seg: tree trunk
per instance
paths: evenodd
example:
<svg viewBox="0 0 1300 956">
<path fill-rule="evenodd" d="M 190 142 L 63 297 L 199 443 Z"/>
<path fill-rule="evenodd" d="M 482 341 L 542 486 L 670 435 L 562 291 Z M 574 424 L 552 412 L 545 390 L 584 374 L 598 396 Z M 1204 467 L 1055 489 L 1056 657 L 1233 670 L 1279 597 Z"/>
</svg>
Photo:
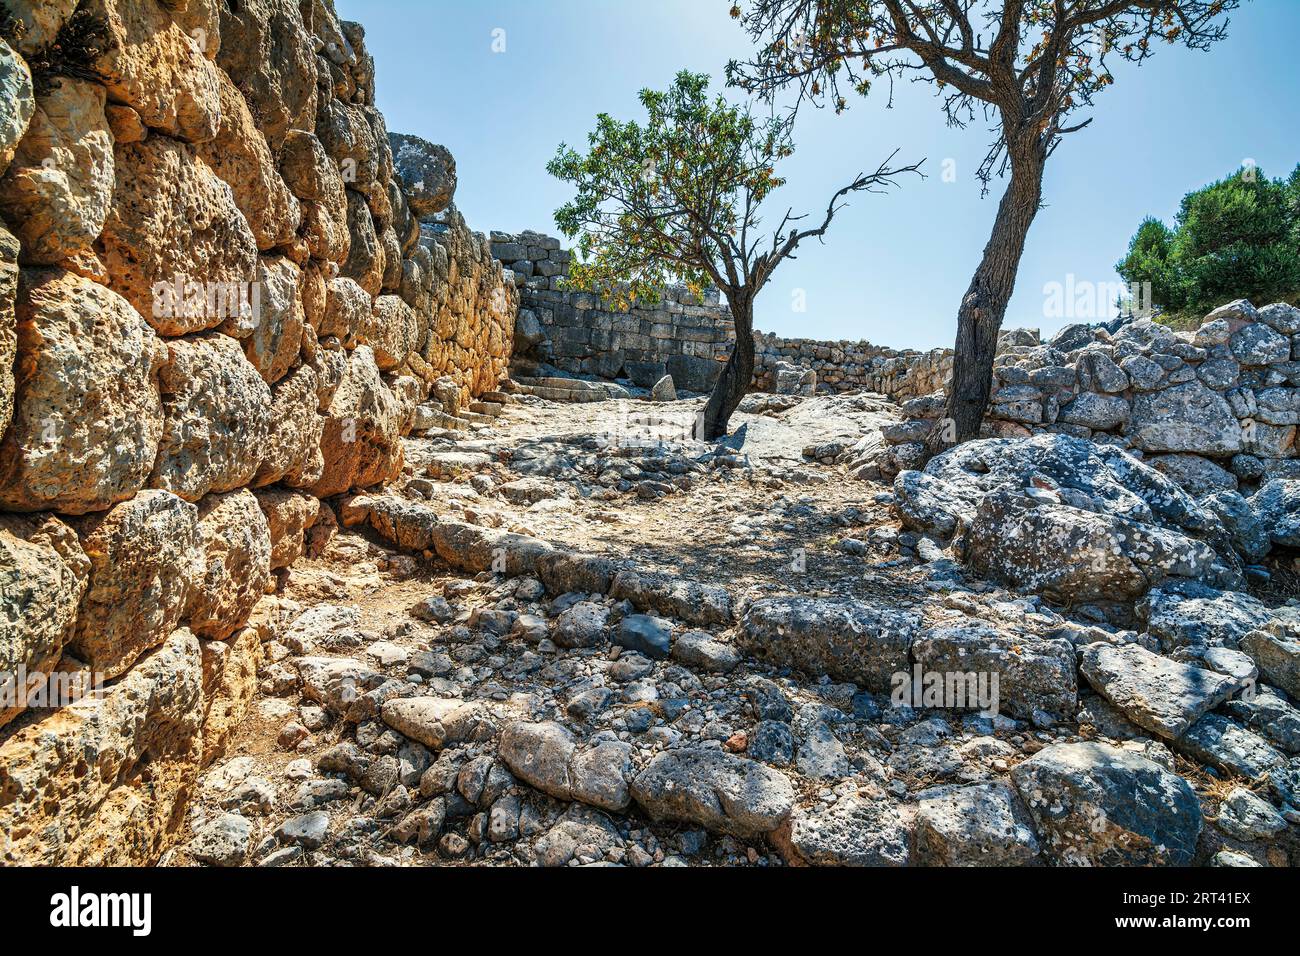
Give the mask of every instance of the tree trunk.
<svg viewBox="0 0 1300 956">
<path fill-rule="evenodd" d="M 929 450 L 936 453 L 951 445 L 977 437 L 989 401 L 998 335 L 1013 291 L 1028 232 L 1040 206 L 1045 157 L 1035 156 L 1013 160 L 1011 180 L 1000 203 L 992 234 L 959 311 L 952 380 L 947 399 L 946 420 L 932 433 Z"/>
<path fill-rule="evenodd" d="M 735 325 L 736 341 L 731 354 L 702 412 L 698 428 L 698 436 L 706 441 L 716 441 L 726 436 L 729 419 L 751 386 L 754 372 L 753 305 L 751 298 L 740 296 L 728 296 Z"/>
</svg>

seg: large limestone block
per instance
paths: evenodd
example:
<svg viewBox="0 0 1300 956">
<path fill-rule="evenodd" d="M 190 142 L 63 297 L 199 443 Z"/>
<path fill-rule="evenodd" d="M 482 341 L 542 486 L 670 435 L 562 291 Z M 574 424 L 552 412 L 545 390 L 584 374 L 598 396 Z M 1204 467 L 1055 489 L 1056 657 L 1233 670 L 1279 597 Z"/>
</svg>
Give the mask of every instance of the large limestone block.
<svg viewBox="0 0 1300 956">
<path fill-rule="evenodd" d="M 18 674 L 46 674 L 54 669 L 75 624 L 77 610 L 85 587 L 89 564 L 73 531 L 54 517 L 23 519 L 15 516 L 0 516 L 0 685 L 12 680 L 16 690 L 21 690 Z M 0 728 L 25 709 L 17 701 L 12 708 L 0 703 Z"/>
<path fill-rule="evenodd" d="M 295 363 L 301 350 L 303 330 L 306 320 L 302 297 L 302 273 L 290 259 L 280 256 L 268 256 L 261 259 L 252 313 L 248 321 L 234 320 L 223 325 L 220 330 L 241 339 L 247 357 L 265 381 L 272 384 L 279 381 Z"/>
<path fill-rule="evenodd" d="M 631 795 L 652 820 L 681 822 L 700 825 L 711 831 L 729 834 L 745 839 L 756 838 L 775 831 L 784 823 L 793 809 L 794 791 L 787 777 L 763 764 L 714 749 L 683 749 L 659 753 L 632 782 Z"/>
<path fill-rule="evenodd" d="M 30 55 L 50 45 L 78 6 L 79 0 L 36 0 L 36 2 L 16 0 L 16 2 L 5 2 L 3 5 L 21 26 L 21 36 L 17 43 L 18 50 L 25 55 Z"/>
<path fill-rule="evenodd" d="M 297 0 L 245 0 L 237 4 L 222 2 L 220 29 L 222 41 L 218 61 L 247 101 L 272 150 L 278 150 L 291 130 L 312 129 L 317 110 L 317 66 L 312 39 L 305 26 Z"/>
<path fill-rule="evenodd" d="M 370 324 L 373 305 L 371 296 L 352 279 L 340 276 L 329 281 L 325 312 L 321 324 L 317 329 L 319 336 L 333 336 L 346 345 L 352 343 L 363 325 Z"/>
<path fill-rule="evenodd" d="M 272 489 L 255 492 L 257 500 L 267 520 L 272 549 L 271 554 L 271 569 L 290 567 L 304 553 L 305 531 L 314 525 L 320 514 L 320 501 L 313 496 L 302 492 Z"/>
<path fill-rule="evenodd" d="M 103 230 L 115 187 L 113 138 L 105 115 L 105 90 L 99 84 L 61 77 L 58 86 L 39 98 L 26 135 L 18 145 L 12 162 L 0 185 L 0 211 L 23 243 L 22 261 L 32 264 L 53 264 L 90 247 Z"/>
<path fill-rule="evenodd" d="M 4 174 L 14 156 L 15 149 L 25 133 L 35 110 L 34 93 L 30 71 L 26 63 L 4 39 L 0 37 L 0 175 Z"/>
<path fill-rule="evenodd" d="M 200 641 L 203 681 L 203 714 L 201 738 L 202 744 L 201 766 L 205 767 L 225 752 L 230 739 L 249 712 L 258 686 L 258 668 L 262 659 L 262 641 L 256 628 L 244 627 L 227 641 Z"/>
<path fill-rule="evenodd" d="M 1145 757 L 1102 744 L 1088 742 L 1050 745 L 1014 768 L 1011 780 L 1033 819 L 1044 851 L 1055 862 L 1065 865 L 1104 865 L 1187 866 L 1192 862 L 1202 825 L 1201 805 L 1194 791 L 1185 780 Z"/>
<path fill-rule="evenodd" d="M 389 139 L 394 159 L 394 167 L 412 214 L 420 219 L 432 216 L 446 209 L 453 199 L 457 184 L 456 162 L 447 147 L 433 144 L 417 136 L 391 133 Z"/>
<path fill-rule="evenodd" d="M 113 286 L 163 335 L 181 335 L 212 328 L 238 314 L 210 293 L 231 283 L 247 292 L 258 276 L 258 249 L 253 234 L 234 201 L 231 189 L 197 156 L 193 147 L 161 135 L 118 148 L 116 156 L 116 188 L 101 242 L 102 256 Z M 171 307 L 164 293 L 178 282 L 199 283 L 206 293 L 203 307 Z"/>
<path fill-rule="evenodd" d="M 216 137 L 198 147 L 198 154 L 220 178 L 230 186 L 236 204 L 247 221 L 259 248 L 264 251 L 292 241 L 302 218 L 298 203 L 279 173 L 269 147 L 243 97 L 223 71 L 218 70 L 221 106 L 221 121 Z"/>
<path fill-rule="evenodd" d="M 162 431 L 162 414 L 157 375 L 165 350 L 153 332 L 132 306 L 108 288 L 61 270 L 25 270 L 17 308 L 19 361 L 17 365 L 15 412 L 12 425 L 0 447 L 0 506 L 21 511 L 51 509 L 74 515 L 101 510 L 132 497 L 145 483 L 152 471 Z"/>
<path fill-rule="evenodd" d="M 198 639 L 182 629 L 100 698 L 83 699 L 17 731 L 0 746 L 0 844 L 6 865 L 143 865 L 153 863 L 178 835 L 183 823 L 184 804 L 194 786 L 200 766 L 203 710 L 202 667 Z"/>
<path fill-rule="evenodd" d="M 85 0 L 82 6 L 93 18 L 106 24 L 111 42 L 94 66 L 114 100 L 133 107 L 148 127 L 191 143 L 211 141 L 219 129 L 222 109 L 218 69 L 205 55 L 198 42 L 174 20 L 167 4 L 134 0 Z"/>
<path fill-rule="evenodd" d="M 371 351 L 368 346 L 360 346 L 349 355 L 347 374 L 336 391 L 328 408 L 321 446 L 325 465 L 321 480 L 306 490 L 321 498 L 376 485 L 393 478 L 400 472 L 402 459 L 400 406 L 380 376 Z"/>
<path fill-rule="evenodd" d="M 315 132 L 327 153 L 339 166 L 341 176 L 348 189 L 354 190 L 368 198 L 383 192 L 378 188 L 381 181 L 381 153 L 375 137 L 375 131 L 366 108 L 337 100 L 333 100 L 323 106 L 317 117 Z"/>
<path fill-rule="evenodd" d="M 416 346 L 420 331 L 419 315 L 397 295 L 383 295 L 374 300 L 373 311 L 365 316 L 357 333 L 357 342 L 372 346 L 377 366 L 382 371 L 389 371 L 400 367 Z"/>
<path fill-rule="evenodd" d="M 385 267 L 385 255 L 377 234 L 373 218 L 364 196 L 348 189 L 347 227 L 350 238 L 349 258 L 341 266 L 341 275 L 353 279 L 371 296 L 378 296 L 382 290 Z"/>
<path fill-rule="evenodd" d="M 208 493 L 230 491 L 248 485 L 258 470 L 271 426 L 272 392 L 245 357 L 236 341 L 219 333 L 198 338 L 169 340 L 167 346 L 169 357 L 159 372 L 165 419 L 164 431 L 150 484 L 173 492 L 190 501 L 197 501 Z"/>
<path fill-rule="evenodd" d="M 14 362 L 16 353 L 15 308 L 19 278 L 18 264 L 19 244 L 16 238 L 0 223 L 0 437 L 6 431 L 12 417 L 14 394 Z"/>
<path fill-rule="evenodd" d="M 200 564 L 185 614 L 189 626 L 194 633 L 205 638 L 224 640 L 242 625 L 270 585 L 271 538 L 268 523 L 254 495 L 247 489 L 224 495 L 210 495 L 198 505 Z"/>
<path fill-rule="evenodd" d="M 1184 452 L 1214 456 L 1232 455 L 1242 450 L 1242 432 L 1239 422 L 1225 399 L 1198 382 L 1190 382 L 1156 392 L 1144 392 L 1135 396 L 1128 431 L 1136 447 L 1149 452 Z"/>
<path fill-rule="evenodd" d="M 78 526 L 84 551 L 91 561 L 88 587 L 81 604 L 75 636 L 68 647 L 92 669 L 111 679 L 125 672 L 145 652 L 161 644 L 180 623 L 198 568 L 201 541 L 196 508 L 168 491 L 148 490 L 102 514 L 81 520 Z"/>
<path fill-rule="evenodd" d="M 255 488 L 282 482 L 292 487 L 310 486 L 320 479 L 324 469 L 321 442 L 326 420 L 318 412 L 318 377 L 314 369 L 304 365 L 273 387 L 269 434 L 261 455 L 261 463 L 253 481 Z"/>
</svg>

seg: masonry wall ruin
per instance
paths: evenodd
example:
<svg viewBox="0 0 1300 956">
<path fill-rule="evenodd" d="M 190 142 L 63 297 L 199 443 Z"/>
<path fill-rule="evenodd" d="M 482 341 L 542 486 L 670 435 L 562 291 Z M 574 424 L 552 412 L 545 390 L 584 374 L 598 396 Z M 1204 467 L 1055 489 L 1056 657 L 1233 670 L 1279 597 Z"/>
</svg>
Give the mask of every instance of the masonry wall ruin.
<svg viewBox="0 0 1300 956">
<path fill-rule="evenodd" d="M 0 834 L 0 862 L 36 864 L 133 864 L 155 861 L 174 836 L 200 770 L 221 752 L 252 699 L 263 644 L 278 628 L 265 601 L 276 575 L 335 525 L 328 497 L 390 481 L 403 468 L 401 438 L 431 392 L 451 406 L 495 388 L 507 373 L 518 297 L 482 235 L 471 232 L 454 206 L 455 166 L 447 152 L 413 137 L 390 136 L 375 103 L 375 72 L 361 25 L 338 19 L 331 0 L 247 0 L 239 4 L 150 0 L 0 1 L 0 455 Z M 26 691 L 79 682 L 101 690 L 67 706 Z"/>
</svg>

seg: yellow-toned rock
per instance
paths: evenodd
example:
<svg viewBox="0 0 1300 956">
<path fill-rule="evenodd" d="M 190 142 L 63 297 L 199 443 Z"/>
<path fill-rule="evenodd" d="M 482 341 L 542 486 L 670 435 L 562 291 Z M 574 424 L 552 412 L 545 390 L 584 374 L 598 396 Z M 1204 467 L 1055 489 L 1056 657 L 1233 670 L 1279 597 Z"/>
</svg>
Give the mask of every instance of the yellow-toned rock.
<svg viewBox="0 0 1300 956">
<path fill-rule="evenodd" d="M 207 496 L 198 504 L 199 564 L 184 617 L 191 630 L 201 637 L 223 641 L 246 622 L 254 606 L 262 599 L 270 583 L 271 540 L 268 523 L 254 495 L 247 489 L 228 494 Z"/>
<path fill-rule="evenodd" d="M 298 203 L 279 173 L 263 134 L 258 128 L 243 97 L 223 71 L 216 70 L 220 86 L 221 120 L 216 136 L 198 147 L 198 154 L 217 175 L 230 186 L 236 204 L 248 223 L 259 248 L 264 251 L 291 241 L 297 232 L 301 217 Z"/>
<path fill-rule="evenodd" d="M 164 410 L 164 430 L 150 483 L 152 487 L 167 489 L 190 501 L 197 501 L 209 493 L 230 491 L 249 485 L 257 471 L 271 427 L 271 390 L 245 356 L 237 341 L 218 332 L 201 337 L 167 340 L 168 360 L 158 372 Z"/>
<path fill-rule="evenodd" d="M 369 346 L 361 346 L 349 354 L 347 372 L 334 394 L 327 413 L 322 444 L 325 466 L 321 480 L 307 490 L 321 499 L 356 488 L 365 488 L 390 480 L 400 473 L 402 460 L 401 431 L 402 409 L 380 376 Z"/>
<path fill-rule="evenodd" d="M 114 144 L 105 114 L 105 90 L 99 84 L 61 77 L 58 87 L 38 98 L 26 135 L 18 145 L 11 164 L 0 183 L 0 212 L 22 242 L 22 262 L 32 264 L 53 264 L 92 245 L 103 229 L 114 189 Z"/>
<path fill-rule="evenodd" d="M 142 142 L 117 147 L 116 156 L 116 185 L 101 241 L 101 255 L 110 274 L 112 287 L 127 299 L 162 335 L 182 335 L 215 327 L 238 316 L 250 298 L 260 264 L 256 241 L 233 199 L 230 188 L 196 155 L 193 147 L 164 136 L 152 136 Z"/>
<path fill-rule="evenodd" d="M 222 108 L 217 67 L 204 54 L 195 36 L 191 36 L 173 17 L 166 4 L 136 0 L 83 0 L 82 9 L 107 26 L 111 46 L 94 65 L 113 99 L 133 107 L 150 128 L 192 143 L 206 142 L 218 134 Z"/>
<path fill-rule="evenodd" d="M 267 519 L 272 546 L 271 569 L 285 568 L 293 564 L 304 552 L 304 532 L 314 525 L 320 514 L 320 500 L 311 495 L 302 492 L 271 489 L 256 492 L 258 503 Z"/>
<path fill-rule="evenodd" d="M 165 351 L 150 327 L 122 297 L 91 281 L 60 270 L 24 270 L 17 307 L 19 360 L 17 364 L 15 412 L 12 424 L 0 446 L 0 506 L 19 511 L 55 510 L 74 515 L 106 509 L 133 496 L 144 485 L 153 468 L 163 425 L 157 373 Z"/>
<path fill-rule="evenodd" d="M 179 630 L 121 680 L 107 688 L 103 698 L 88 698 L 32 721 L 32 713 L 0 745 L 0 856 L 7 865 L 75 866 L 94 865 L 142 865 L 154 863 L 181 831 L 185 804 L 194 787 L 203 754 L 202 731 L 204 719 L 203 672 L 199 642 L 189 631 Z"/>
<path fill-rule="evenodd" d="M 199 566 L 201 540 L 196 507 L 166 491 L 148 490 L 104 513 L 78 521 L 76 525 L 84 552 L 90 560 L 89 582 L 79 610 L 75 635 L 69 643 L 69 650 L 92 669 L 110 679 L 124 673 L 142 654 L 165 641 L 182 620 Z"/>
<path fill-rule="evenodd" d="M 203 710 L 201 763 L 205 767 L 224 753 L 232 736 L 249 712 L 257 687 L 257 673 L 262 657 L 262 642 L 256 627 L 244 627 L 227 641 L 201 641 L 203 677 Z"/>
<path fill-rule="evenodd" d="M 71 635 L 90 566 L 72 529 L 52 516 L 23 517 L 0 514 L 0 694 L 10 685 L 14 693 L 0 698 L 0 728 L 26 709 L 19 678 L 50 673 L 59 660 L 65 643 Z"/>
<path fill-rule="evenodd" d="M 317 372 L 311 366 L 303 366 L 273 387 L 270 417 L 270 431 L 261 453 L 261 463 L 252 485 L 260 487 L 281 482 L 292 487 L 312 486 L 320 479 L 324 468 L 321 443 L 325 420 L 319 412 Z"/>
</svg>

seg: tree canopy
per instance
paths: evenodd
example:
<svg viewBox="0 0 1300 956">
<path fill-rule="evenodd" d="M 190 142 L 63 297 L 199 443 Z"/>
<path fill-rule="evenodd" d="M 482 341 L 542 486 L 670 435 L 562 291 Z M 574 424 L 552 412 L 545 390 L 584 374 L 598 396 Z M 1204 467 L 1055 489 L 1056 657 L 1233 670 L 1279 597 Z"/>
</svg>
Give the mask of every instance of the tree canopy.
<svg viewBox="0 0 1300 956">
<path fill-rule="evenodd" d="M 1256 302 L 1295 301 L 1300 292 L 1300 165 L 1285 179 L 1271 179 L 1255 166 L 1248 166 L 1185 196 L 1171 228 L 1153 216 L 1143 220 L 1131 241 L 1127 255 L 1115 266 L 1120 275 L 1129 283 L 1151 283 L 1153 303 L 1171 316 L 1176 324 L 1183 315 L 1195 320 L 1232 298 L 1248 298 Z"/>
</svg>

